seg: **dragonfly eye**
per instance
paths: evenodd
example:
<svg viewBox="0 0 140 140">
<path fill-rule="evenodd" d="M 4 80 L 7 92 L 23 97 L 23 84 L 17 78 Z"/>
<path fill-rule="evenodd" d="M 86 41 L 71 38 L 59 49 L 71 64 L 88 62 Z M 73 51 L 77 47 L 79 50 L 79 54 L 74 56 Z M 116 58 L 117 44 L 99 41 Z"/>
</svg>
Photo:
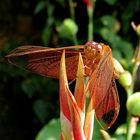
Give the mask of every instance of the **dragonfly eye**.
<svg viewBox="0 0 140 140">
<path fill-rule="evenodd" d="M 86 43 L 85 48 L 86 50 L 88 47 L 88 50 L 95 51 L 98 53 L 102 53 L 101 52 L 103 48 L 101 44 L 91 41 L 90 41 Z"/>
<path fill-rule="evenodd" d="M 97 43 L 93 45 L 92 48 L 98 52 L 96 53 L 101 53 L 102 49 L 102 46 L 99 44 Z"/>
</svg>

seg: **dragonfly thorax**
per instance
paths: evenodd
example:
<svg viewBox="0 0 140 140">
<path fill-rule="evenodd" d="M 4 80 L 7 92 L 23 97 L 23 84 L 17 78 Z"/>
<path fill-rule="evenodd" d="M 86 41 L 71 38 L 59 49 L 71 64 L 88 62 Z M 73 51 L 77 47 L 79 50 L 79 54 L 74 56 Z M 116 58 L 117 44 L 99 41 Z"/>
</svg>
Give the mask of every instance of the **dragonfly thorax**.
<svg viewBox="0 0 140 140">
<path fill-rule="evenodd" d="M 104 53 L 103 48 L 104 46 L 101 44 L 91 41 L 89 43 L 88 41 L 85 45 L 85 49 L 84 47 L 85 51 L 86 63 L 85 61 L 86 67 L 87 67 L 93 71 L 95 67 L 96 67 L 103 55 L 103 51 Z"/>
</svg>

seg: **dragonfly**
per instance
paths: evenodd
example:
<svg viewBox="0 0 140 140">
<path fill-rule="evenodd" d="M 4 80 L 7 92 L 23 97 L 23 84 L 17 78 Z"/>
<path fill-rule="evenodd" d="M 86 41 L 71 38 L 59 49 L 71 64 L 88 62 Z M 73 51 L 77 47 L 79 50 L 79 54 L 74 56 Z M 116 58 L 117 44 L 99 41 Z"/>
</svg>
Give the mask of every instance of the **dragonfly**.
<svg viewBox="0 0 140 140">
<path fill-rule="evenodd" d="M 34 73 L 36 73 L 43 76 L 55 78 L 59 78 L 60 61 L 62 53 L 65 49 L 66 68 L 67 76 L 68 80 L 72 80 L 76 79 L 76 77 L 78 66 L 79 53 L 81 53 L 83 59 L 85 72 L 85 76 L 89 77 L 90 81 L 88 85 L 88 89 L 90 93 L 90 95 L 94 97 L 94 106 L 97 119 L 103 128 L 107 129 L 111 127 L 115 121 L 119 113 L 119 98 L 117 88 L 115 83 L 116 75 L 117 75 L 114 68 L 113 63 L 112 51 L 110 47 L 109 46 L 102 43 L 98 43 L 93 41 L 89 41 L 84 45 L 71 46 L 59 48 L 50 48 L 46 47 L 38 46 L 27 45 L 19 47 L 11 51 L 6 57 L 10 63 L 15 65 L 26 69 Z"/>
</svg>

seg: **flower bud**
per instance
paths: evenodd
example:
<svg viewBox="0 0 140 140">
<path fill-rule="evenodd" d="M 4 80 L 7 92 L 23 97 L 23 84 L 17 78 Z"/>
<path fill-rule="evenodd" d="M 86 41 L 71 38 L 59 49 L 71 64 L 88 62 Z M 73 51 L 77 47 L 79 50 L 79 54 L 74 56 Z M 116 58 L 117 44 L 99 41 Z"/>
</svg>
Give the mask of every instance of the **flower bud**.
<svg viewBox="0 0 140 140">
<path fill-rule="evenodd" d="M 124 70 L 122 66 L 119 62 L 119 61 L 114 58 L 112 60 L 115 71 L 115 74 L 118 79 L 119 77 L 119 75 L 124 72 Z"/>
<path fill-rule="evenodd" d="M 127 107 L 127 109 L 131 114 L 135 116 L 140 117 L 140 92 L 137 92 L 133 94 L 128 98 L 126 105 Z"/>
<path fill-rule="evenodd" d="M 59 28 L 59 33 L 60 31 L 61 35 L 65 36 L 63 35 L 75 35 L 77 33 L 78 29 L 78 27 L 76 23 L 71 19 L 67 19 L 69 18 L 65 19 Z"/>
<path fill-rule="evenodd" d="M 136 28 L 136 32 L 139 37 L 140 35 L 140 23 Z"/>
<path fill-rule="evenodd" d="M 132 83 L 132 76 L 130 72 L 129 71 L 125 71 L 120 75 L 119 80 L 120 84 L 125 88 L 129 87 Z"/>
</svg>

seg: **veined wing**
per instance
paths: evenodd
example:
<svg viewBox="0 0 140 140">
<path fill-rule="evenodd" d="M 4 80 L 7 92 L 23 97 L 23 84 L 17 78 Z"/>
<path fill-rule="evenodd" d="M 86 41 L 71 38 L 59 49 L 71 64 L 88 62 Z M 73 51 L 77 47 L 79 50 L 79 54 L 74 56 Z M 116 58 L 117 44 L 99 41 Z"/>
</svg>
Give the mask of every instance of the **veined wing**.
<svg viewBox="0 0 140 140">
<path fill-rule="evenodd" d="M 114 78 L 112 78 L 112 80 L 109 86 L 109 88 L 106 95 L 100 104 L 99 104 L 95 110 L 96 114 L 96 116 L 99 122 L 104 129 L 106 129 L 110 128 L 115 121 L 119 113 L 119 100 L 118 93 L 115 82 Z"/>
<path fill-rule="evenodd" d="M 98 64 L 96 68 L 93 72 L 90 77 L 89 85 L 87 90 L 90 92 L 91 98 L 93 105 L 94 110 L 95 108 L 96 115 L 100 122 L 101 122 L 101 118 L 102 119 L 102 123 L 100 124 L 104 127 L 108 127 L 101 124 L 104 124 L 108 125 L 109 128 L 113 123 L 115 121 L 111 120 L 109 123 L 104 121 L 106 120 L 102 118 L 105 113 L 108 113 L 110 108 L 107 106 L 109 106 L 107 102 L 106 103 L 106 104 L 104 103 L 108 98 L 109 101 L 108 97 L 111 92 L 110 90 L 109 90 L 112 83 L 113 74 L 114 72 L 114 68 L 112 62 L 112 55 L 110 49 L 106 48 L 105 47 L 104 54 Z M 103 109 L 100 107 L 108 108 L 107 112 Z M 115 114 L 117 114 L 115 108 L 112 109 L 114 109 L 114 113 L 113 115 L 116 116 Z M 119 104 L 115 104 L 116 106 Z M 117 93 L 116 97 L 118 95 Z M 108 115 L 112 115 L 110 114 L 108 114 Z M 115 94 L 114 91 L 113 93 Z"/>
<path fill-rule="evenodd" d="M 111 80 L 113 76 L 114 69 L 112 64 L 112 60 L 110 59 L 112 59 L 111 52 L 107 50 L 108 51 L 104 50 L 106 51 L 99 62 L 97 66 L 93 72 L 90 76 L 90 81 L 88 82 L 89 84 L 87 87 L 90 93 L 91 97 L 93 96 L 94 102 L 93 101 L 94 105 L 94 107 L 95 109 L 97 105 L 98 107 L 98 103 L 99 105 L 101 101 L 106 95 L 106 93 L 108 89 L 111 82 Z"/>
<path fill-rule="evenodd" d="M 66 57 L 66 66 L 68 79 L 75 79 L 77 71 L 78 57 L 80 51 L 84 60 L 84 46 L 82 45 L 80 46 L 72 46 L 61 48 L 52 48 L 33 46 L 22 46 L 17 48 L 9 53 L 6 57 L 8 58 L 9 62 L 15 65 L 41 75 L 49 77 L 58 78 L 59 78 L 59 68 L 61 56 L 64 49 L 65 49 Z"/>
</svg>

